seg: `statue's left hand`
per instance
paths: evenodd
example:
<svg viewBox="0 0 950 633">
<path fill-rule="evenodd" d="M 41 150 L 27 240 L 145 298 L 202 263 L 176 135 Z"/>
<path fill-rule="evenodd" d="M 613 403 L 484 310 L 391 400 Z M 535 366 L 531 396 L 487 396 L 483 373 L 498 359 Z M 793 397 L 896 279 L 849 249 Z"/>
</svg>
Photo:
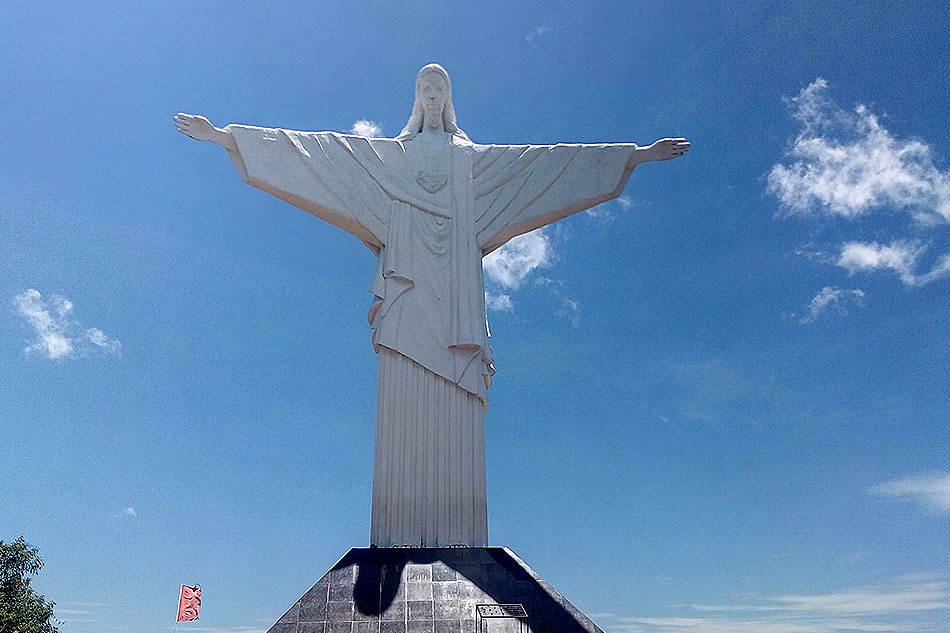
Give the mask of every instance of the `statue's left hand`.
<svg viewBox="0 0 950 633">
<path fill-rule="evenodd" d="M 174 118 L 178 131 L 193 139 L 200 141 L 210 141 L 223 147 L 230 151 L 237 151 L 237 145 L 232 135 L 227 128 L 223 129 L 217 128 L 205 117 L 198 115 L 192 115 L 179 112 Z"/>
<path fill-rule="evenodd" d="M 658 140 L 648 147 L 643 149 L 645 152 L 645 160 L 650 161 L 660 161 L 672 159 L 682 156 L 690 147 L 690 143 L 684 138 L 667 138 Z"/>
</svg>

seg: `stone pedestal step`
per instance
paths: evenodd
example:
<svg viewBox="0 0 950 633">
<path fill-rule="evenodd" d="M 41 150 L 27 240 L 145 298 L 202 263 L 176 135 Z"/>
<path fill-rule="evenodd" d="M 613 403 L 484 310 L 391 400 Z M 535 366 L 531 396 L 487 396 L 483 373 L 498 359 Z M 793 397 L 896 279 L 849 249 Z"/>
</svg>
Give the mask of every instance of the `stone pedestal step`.
<svg viewBox="0 0 950 633">
<path fill-rule="evenodd" d="M 484 548 L 353 548 L 308 591 L 269 629 L 268 633 L 602 633 L 599 628 L 507 548 L 488 547 Z"/>
</svg>

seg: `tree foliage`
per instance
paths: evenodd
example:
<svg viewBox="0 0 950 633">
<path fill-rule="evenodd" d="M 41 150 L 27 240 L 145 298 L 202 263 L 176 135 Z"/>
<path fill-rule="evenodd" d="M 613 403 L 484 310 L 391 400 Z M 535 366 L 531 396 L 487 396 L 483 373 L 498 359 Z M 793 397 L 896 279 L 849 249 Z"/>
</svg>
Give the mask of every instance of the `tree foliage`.
<svg viewBox="0 0 950 633">
<path fill-rule="evenodd" d="M 32 576 L 42 568 L 44 562 L 39 558 L 39 549 L 29 546 L 22 536 L 8 544 L 0 540 L 0 633 L 58 633 L 58 629 L 53 623 L 53 602 L 47 602 L 42 595 L 37 594 L 30 585 Z"/>
</svg>

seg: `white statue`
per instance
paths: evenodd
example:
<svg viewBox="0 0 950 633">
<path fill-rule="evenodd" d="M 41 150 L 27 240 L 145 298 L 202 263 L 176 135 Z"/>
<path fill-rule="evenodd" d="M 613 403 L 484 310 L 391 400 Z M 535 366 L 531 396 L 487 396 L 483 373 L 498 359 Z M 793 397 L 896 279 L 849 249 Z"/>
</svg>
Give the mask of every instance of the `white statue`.
<svg viewBox="0 0 950 633">
<path fill-rule="evenodd" d="M 378 359 L 378 400 L 371 531 L 371 545 L 429 547 L 488 545 L 483 418 L 493 369 L 486 325 L 481 258 L 515 237 L 618 196 L 637 163 L 680 157 L 690 146 L 683 138 L 659 140 L 646 148 L 631 144 L 482 145 L 473 143 L 457 125 L 448 74 L 439 64 L 429 64 L 419 71 L 412 114 L 402 133 L 394 139 L 374 139 L 332 132 L 303 132 L 236 125 L 216 129 L 205 117 L 180 113 L 174 118 L 179 131 L 196 140 L 211 141 L 225 147 L 243 180 L 356 236 L 379 257 L 371 288 L 375 298 L 368 314 Z"/>
</svg>

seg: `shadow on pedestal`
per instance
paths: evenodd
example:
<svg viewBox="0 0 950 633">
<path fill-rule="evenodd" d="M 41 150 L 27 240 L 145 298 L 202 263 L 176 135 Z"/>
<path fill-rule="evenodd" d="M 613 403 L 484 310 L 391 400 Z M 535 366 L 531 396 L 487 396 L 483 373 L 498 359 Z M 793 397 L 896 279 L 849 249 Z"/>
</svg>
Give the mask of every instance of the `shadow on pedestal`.
<svg viewBox="0 0 950 633">
<path fill-rule="evenodd" d="M 268 633 L 476 633 L 528 631 L 532 633 L 604 633 L 507 548 L 443 548 L 421 549 L 353 548 L 269 629 Z M 504 618 L 479 621 L 476 629 L 476 605 L 521 604 L 527 614 L 527 622 Z"/>
</svg>

